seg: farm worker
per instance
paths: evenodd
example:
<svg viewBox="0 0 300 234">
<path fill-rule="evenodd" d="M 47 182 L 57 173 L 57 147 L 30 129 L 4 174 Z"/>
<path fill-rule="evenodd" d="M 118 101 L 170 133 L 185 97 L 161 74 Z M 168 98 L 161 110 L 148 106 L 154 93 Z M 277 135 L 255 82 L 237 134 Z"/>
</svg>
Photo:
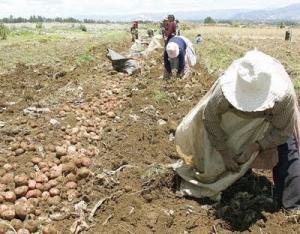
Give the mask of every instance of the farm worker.
<svg viewBox="0 0 300 234">
<path fill-rule="evenodd" d="M 149 38 L 152 38 L 154 35 L 154 30 L 152 29 L 148 29 L 147 32 Z"/>
<path fill-rule="evenodd" d="M 165 48 L 164 55 L 164 79 L 170 79 L 172 73 L 172 69 L 176 69 L 177 71 L 177 78 L 187 78 L 190 69 L 189 64 L 193 66 L 195 65 L 196 61 L 192 61 L 197 59 L 194 51 L 192 47 L 192 43 L 187 39 L 188 38 L 175 36 L 170 39 Z"/>
<path fill-rule="evenodd" d="M 166 29 L 167 25 L 166 27 L 168 20 L 167 16 L 160 24 L 161 31 L 161 35 L 162 35 L 164 39 L 165 37 L 165 33 Z"/>
<path fill-rule="evenodd" d="M 134 21 L 132 26 L 130 30 L 131 32 L 132 38 L 132 42 L 135 42 L 136 39 L 138 39 L 138 21 Z"/>
<path fill-rule="evenodd" d="M 220 193 L 245 174 L 249 168 L 256 168 L 273 169 L 274 190 L 277 198 L 284 208 L 300 208 L 300 186 L 299 129 L 299 115 L 297 99 L 292 83 L 283 66 L 275 59 L 261 52 L 255 50 L 249 52 L 243 57 L 233 62 L 222 76 L 217 80 L 213 86 L 197 105 L 185 118 L 179 126 L 176 132 L 176 145 L 179 155 L 184 159 L 184 163 L 175 169 L 182 178 L 181 190 L 184 194 L 196 197 L 210 197 L 214 199 L 220 199 Z"/>
<path fill-rule="evenodd" d="M 176 35 L 179 36 L 181 35 L 181 31 L 180 24 L 179 20 L 174 21 L 176 22 Z"/>
<path fill-rule="evenodd" d="M 173 15 L 169 15 L 168 18 L 168 20 L 166 24 L 165 25 L 165 29 L 164 33 L 165 39 L 165 44 L 167 44 L 170 39 L 176 35 L 176 28 L 175 17 Z"/>
<path fill-rule="evenodd" d="M 195 39 L 196 44 L 200 44 L 203 40 L 203 39 L 201 35 L 202 34 L 198 34 Z"/>
<path fill-rule="evenodd" d="M 287 30 L 285 34 L 285 41 L 291 41 L 292 37 L 292 31 L 291 30 Z"/>
</svg>

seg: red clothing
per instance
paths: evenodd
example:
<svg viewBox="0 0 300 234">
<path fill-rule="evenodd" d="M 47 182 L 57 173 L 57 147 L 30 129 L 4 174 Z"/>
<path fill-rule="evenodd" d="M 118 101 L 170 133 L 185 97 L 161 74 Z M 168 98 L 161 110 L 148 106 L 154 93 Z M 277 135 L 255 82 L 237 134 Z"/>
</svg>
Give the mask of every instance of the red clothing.
<svg viewBox="0 0 300 234">
<path fill-rule="evenodd" d="M 136 22 L 134 22 L 132 26 L 132 28 L 137 29 L 138 27 L 138 23 Z"/>
<path fill-rule="evenodd" d="M 165 27 L 165 35 L 167 38 L 173 35 L 176 35 L 176 23 L 174 22 L 168 22 Z"/>
</svg>

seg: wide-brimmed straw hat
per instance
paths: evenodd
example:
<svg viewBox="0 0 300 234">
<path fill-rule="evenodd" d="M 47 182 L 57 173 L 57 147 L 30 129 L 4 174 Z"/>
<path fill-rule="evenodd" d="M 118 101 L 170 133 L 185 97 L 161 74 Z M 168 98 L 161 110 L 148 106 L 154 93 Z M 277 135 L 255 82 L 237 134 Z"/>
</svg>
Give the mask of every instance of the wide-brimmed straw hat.
<svg viewBox="0 0 300 234">
<path fill-rule="evenodd" d="M 166 51 L 168 55 L 169 58 L 173 59 L 177 57 L 178 57 L 179 53 L 179 48 L 178 44 L 177 44 L 173 42 L 169 42 L 166 47 Z"/>
<path fill-rule="evenodd" d="M 277 100 L 278 102 L 286 93 L 290 86 L 288 80 L 289 77 L 284 68 L 277 60 L 257 50 L 246 52 L 245 56 L 233 62 L 226 71 L 223 76 L 220 77 L 220 83 L 222 91 L 225 97 L 236 109 L 247 112 L 252 112 L 261 111 L 272 108 Z"/>
</svg>

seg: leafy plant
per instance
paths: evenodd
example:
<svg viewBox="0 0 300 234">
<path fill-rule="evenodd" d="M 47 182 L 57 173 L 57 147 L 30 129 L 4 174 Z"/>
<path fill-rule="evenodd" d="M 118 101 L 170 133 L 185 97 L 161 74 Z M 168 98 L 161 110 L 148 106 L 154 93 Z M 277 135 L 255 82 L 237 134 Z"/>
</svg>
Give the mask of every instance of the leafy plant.
<svg viewBox="0 0 300 234">
<path fill-rule="evenodd" d="M 3 24 L 1 22 L 0 27 L 0 39 L 5 40 L 6 40 L 9 33 L 9 28 Z"/>
<path fill-rule="evenodd" d="M 37 24 L 36 22 L 36 29 L 42 29 L 43 27 L 43 23 L 42 22 L 38 22 Z"/>
<path fill-rule="evenodd" d="M 168 96 L 165 92 L 157 90 L 157 91 L 154 92 L 154 97 L 153 97 L 156 103 L 159 103 L 164 102 L 168 100 Z"/>
<path fill-rule="evenodd" d="M 80 55 L 77 60 L 77 63 L 80 64 L 84 63 L 88 63 L 95 60 L 95 59 L 92 55 L 88 54 L 82 54 L 84 55 Z"/>
<path fill-rule="evenodd" d="M 79 27 L 80 30 L 86 32 L 87 32 L 87 29 L 85 25 L 81 24 Z"/>
</svg>

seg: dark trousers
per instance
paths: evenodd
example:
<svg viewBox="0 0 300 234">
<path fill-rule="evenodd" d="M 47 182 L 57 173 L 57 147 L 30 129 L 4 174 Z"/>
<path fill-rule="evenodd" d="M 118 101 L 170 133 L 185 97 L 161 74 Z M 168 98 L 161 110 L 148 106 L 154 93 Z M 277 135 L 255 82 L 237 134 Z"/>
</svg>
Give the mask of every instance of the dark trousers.
<svg viewBox="0 0 300 234">
<path fill-rule="evenodd" d="M 169 35 L 165 41 L 165 47 L 166 47 L 170 39 L 174 37 L 174 35 L 170 35 L 170 37 Z"/>
<path fill-rule="evenodd" d="M 282 206 L 286 209 L 300 208 L 300 161 L 298 148 L 296 140 L 294 137 L 290 137 L 285 144 L 278 146 L 278 153 L 279 161 L 277 165 L 273 169 L 273 177 L 275 189 L 274 192 Z"/>
</svg>

